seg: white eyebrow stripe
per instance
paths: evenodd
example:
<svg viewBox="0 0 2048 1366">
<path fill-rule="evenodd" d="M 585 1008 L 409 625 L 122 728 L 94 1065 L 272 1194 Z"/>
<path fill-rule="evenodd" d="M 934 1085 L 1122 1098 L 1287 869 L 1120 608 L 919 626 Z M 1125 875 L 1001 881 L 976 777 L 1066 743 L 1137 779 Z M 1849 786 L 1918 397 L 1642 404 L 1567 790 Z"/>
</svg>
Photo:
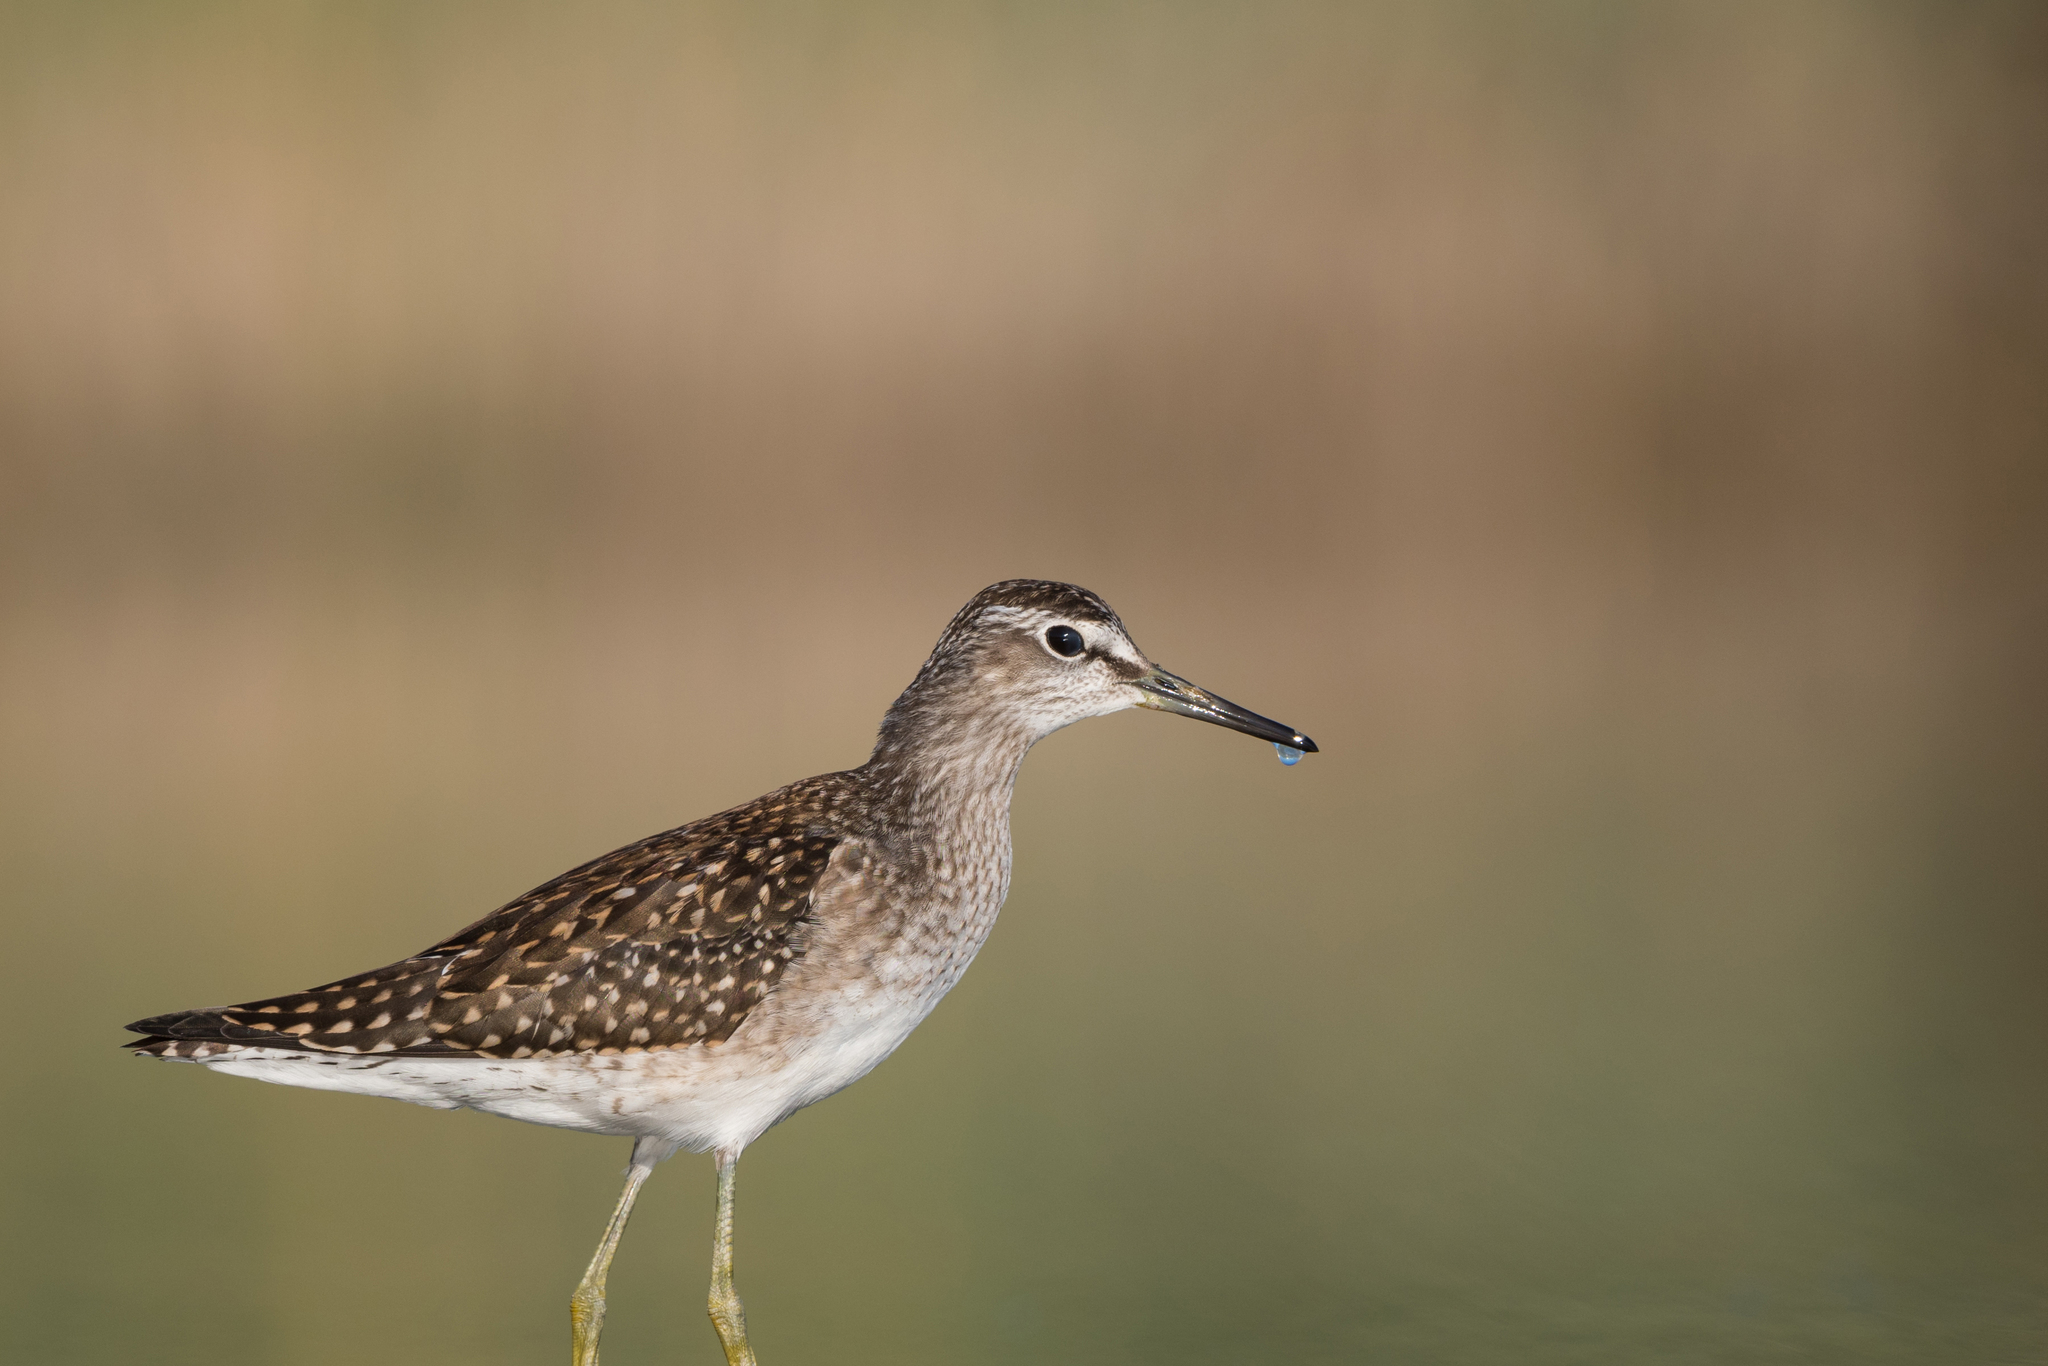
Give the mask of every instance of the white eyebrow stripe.
<svg viewBox="0 0 2048 1366">
<path fill-rule="evenodd" d="M 1104 652 L 1123 662 L 1142 667 L 1149 667 L 1149 663 L 1121 633 L 1103 626 L 1097 634 Z"/>
<path fill-rule="evenodd" d="M 1058 614 L 1041 609 L 1002 605 L 988 608 L 983 618 L 1000 618 L 1004 623 L 1033 634 L 1037 633 L 1046 627 L 1067 620 Z"/>
<path fill-rule="evenodd" d="M 1082 632 L 1084 639 L 1090 648 L 1130 664 L 1148 667 L 1150 666 L 1121 632 L 1108 624 L 1089 621 L 1071 623 Z"/>
<path fill-rule="evenodd" d="M 984 609 L 983 620 L 999 618 L 1010 625 L 1037 635 L 1053 624 L 1067 624 L 1081 632 L 1084 640 L 1090 648 L 1137 667 L 1149 668 L 1150 664 L 1120 630 L 1105 623 L 1087 619 L 1078 619 L 1044 609 L 1001 604 Z"/>
</svg>

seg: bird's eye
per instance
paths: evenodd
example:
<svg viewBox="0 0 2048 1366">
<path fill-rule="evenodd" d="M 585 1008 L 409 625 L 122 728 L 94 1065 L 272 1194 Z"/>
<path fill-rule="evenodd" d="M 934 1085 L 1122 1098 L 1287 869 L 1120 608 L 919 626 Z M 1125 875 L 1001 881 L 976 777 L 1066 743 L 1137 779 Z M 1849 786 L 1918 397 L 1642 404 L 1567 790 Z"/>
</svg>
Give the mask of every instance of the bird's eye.
<svg viewBox="0 0 2048 1366">
<path fill-rule="evenodd" d="M 1081 654 L 1084 648 L 1084 642 L 1080 633 L 1071 626 L 1057 625 L 1048 629 L 1045 634 L 1046 643 L 1055 653 L 1063 657 L 1072 658 Z"/>
</svg>

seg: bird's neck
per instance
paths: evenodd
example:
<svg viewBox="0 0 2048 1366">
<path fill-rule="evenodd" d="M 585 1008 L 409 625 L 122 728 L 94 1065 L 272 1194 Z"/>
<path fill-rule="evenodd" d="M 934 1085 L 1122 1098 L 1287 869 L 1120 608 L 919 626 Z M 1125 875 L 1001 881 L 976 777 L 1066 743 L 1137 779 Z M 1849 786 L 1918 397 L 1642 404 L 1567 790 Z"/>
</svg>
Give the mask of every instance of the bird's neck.
<svg viewBox="0 0 2048 1366">
<path fill-rule="evenodd" d="M 864 769 L 877 786 L 894 820 L 909 833 L 945 844 L 962 837 L 972 840 L 997 834 L 1007 850 L 1008 813 L 1015 777 L 1025 753 L 1038 736 L 999 712 L 975 708 L 940 693 L 932 696 L 913 689 L 899 698 L 884 721 L 874 754 Z"/>
<path fill-rule="evenodd" d="M 929 1009 L 965 970 L 989 932 L 1007 894 L 1011 870 L 1010 803 L 1020 762 L 1037 736 L 988 709 L 936 704 L 913 688 L 890 710 L 874 754 L 862 770 L 879 800 L 878 833 L 887 846 L 883 859 L 894 867 L 892 901 L 903 917 L 896 930 L 896 941 L 916 962 L 925 1009 Z"/>
</svg>

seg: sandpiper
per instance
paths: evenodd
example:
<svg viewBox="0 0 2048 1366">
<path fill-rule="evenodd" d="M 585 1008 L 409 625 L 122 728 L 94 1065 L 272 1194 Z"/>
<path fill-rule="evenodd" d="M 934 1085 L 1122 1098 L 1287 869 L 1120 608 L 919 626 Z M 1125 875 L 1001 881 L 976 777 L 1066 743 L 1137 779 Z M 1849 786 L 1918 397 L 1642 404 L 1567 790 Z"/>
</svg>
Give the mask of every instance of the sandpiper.
<svg viewBox="0 0 2048 1366">
<path fill-rule="evenodd" d="M 641 840 L 566 872 L 415 956 L 305 991 L 231 1006 L 159 1014 L 130 1025 L 135 1052 L 284 1084 L 391 1097 L 443 1109 L 460 1108 L 634 1140 L 625 1188 L 570 1306 L 574 1366 L 596 1366 L 608 1269 L 638 1192 L 656 1164 L 679 1150 L 716 1154 L 718 1193 L 709 1312 L 730 1366 L 754 1363 L 732 1277 L 734 1174 L 740 1152 L 773 1124 L 856 1081 L 896 1049 L 963 973 L 990 929 L 1007 892 L 1011 863 L 1009 808 L 1016 771 L 1032 743 L 1075 721 L 1138 706 L 1194 717 L 1272 741 L 1289 762 L 1318 747 L 1301 733 L 1230 703 L 1149 663 L 1101 597 L 1066 583 L 1016 579 L 985 588 L 952 619 L 922 669 L 885 715 L 872 757 L 859 768 L 798 781 L 747 804 Z"/>
</svg>

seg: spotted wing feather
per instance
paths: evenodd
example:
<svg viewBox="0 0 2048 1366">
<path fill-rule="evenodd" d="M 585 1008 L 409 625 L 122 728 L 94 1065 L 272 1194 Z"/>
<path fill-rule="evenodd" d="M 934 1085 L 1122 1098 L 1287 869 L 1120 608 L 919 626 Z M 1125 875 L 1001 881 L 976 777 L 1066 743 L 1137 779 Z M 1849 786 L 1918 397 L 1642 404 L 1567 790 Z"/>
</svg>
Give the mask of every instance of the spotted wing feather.
<svg viewBox="0 0 2048 1366">
<path fill-rule="evenodd" d="M 231 1007 L 154 1017 L 129 1027 L 151 1037 L 134 1045 L 140 1051 L 178 1057 L 205 1057 L 231 1046 L 252 1044 L 349 1053 L 510 1057 L 636 1052 L 724 1040 L 803 956 L 809 942 L 812 897 L 843 835 L 843 807 L 858 796 L 841 775 L 829 775 L 766 796 L 755 803 L 641 841 L 563 874 L 421 953 L 391 966 L 295 994 Z"/>
</svg>

